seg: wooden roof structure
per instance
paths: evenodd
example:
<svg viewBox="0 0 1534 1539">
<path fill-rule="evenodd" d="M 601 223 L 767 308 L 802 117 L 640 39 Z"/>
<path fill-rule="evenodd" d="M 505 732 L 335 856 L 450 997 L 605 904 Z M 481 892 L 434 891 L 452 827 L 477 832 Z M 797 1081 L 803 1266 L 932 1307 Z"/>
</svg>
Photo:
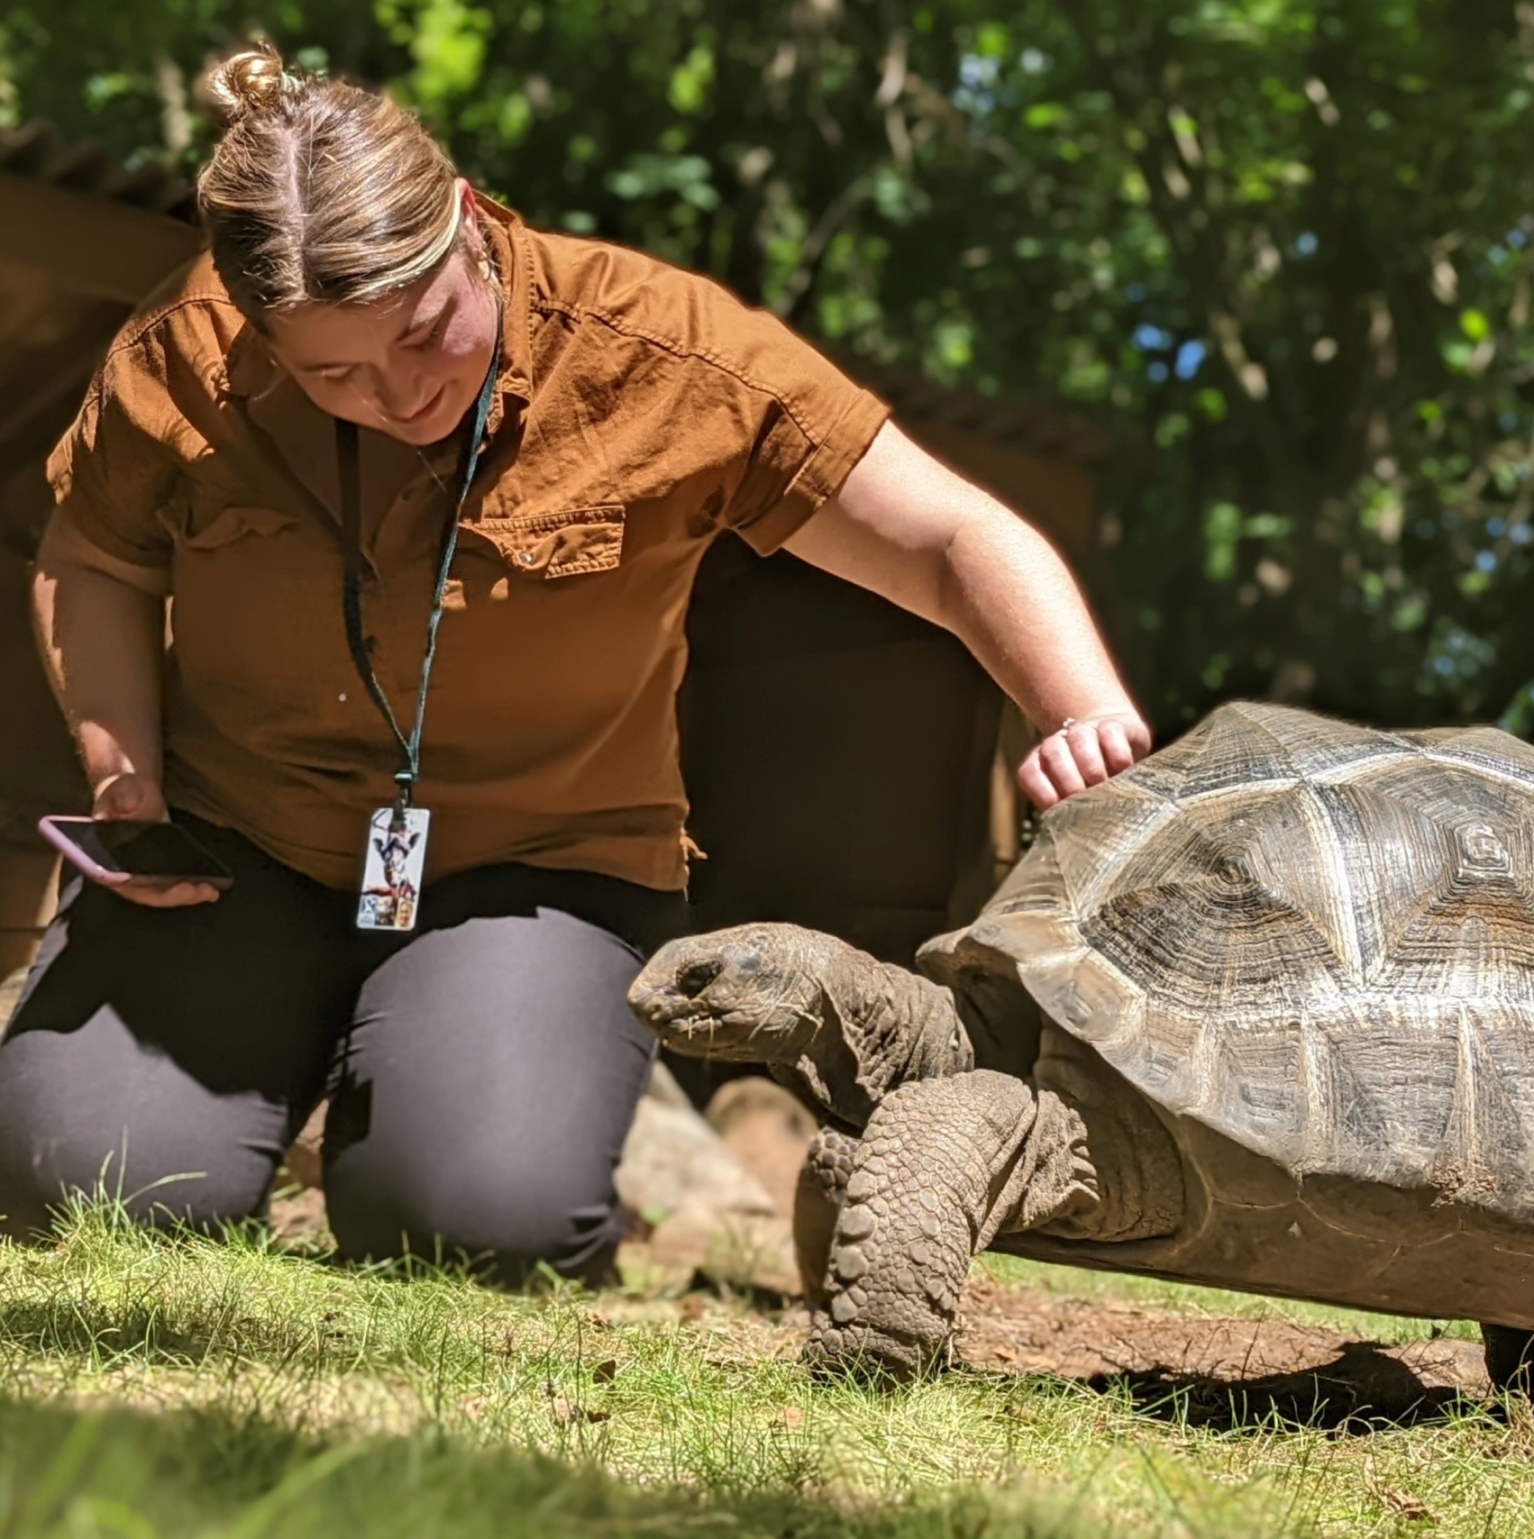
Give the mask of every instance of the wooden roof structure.
<svg viewBox="0 0 1534 1539">
<path fill-rule="evenodd" d="M 184 179 L 155 165 L 131 170 L 94 145 L 66 146 L 46 123 L 0 132 L 0 542 L 29 554 L 48 508 L 41 463 L 71 418 L 100 355 L 127 315 L 157 285 L 200 247 L 192 188 Z M 1125 437 L 1081 415 L 1038 401 L 988 396 L 971 387 L 946 388 L 913 369 L 887 368 L 847 355 L 838 361 L 891 404 L 902 422 L 928 447 L 1014 504 L 1025 505 L 1067 549 L 1082 550 L 1091 522 L 1092 482 L 1100 467 L 1126 456 Z"/>
<path fill-rule="evenodd" d="M 47 454 L 68 425 L 105 348 L 138 303 L 199 248 L 190 186 L 156 166 L 133 171 L 92 145 L 67 147 L 46 124 L 0 133 L 0 977 L 26 958 L 46 910 L 52 861 L 32 830 L 40 812 L 78 809 L 84 793 L 71 745 L 38 666 L 28 613 L 28 565 L 52 501 L 43 473 Z"/>
<path fill-rule="evenodd" d="M 155 166 L 132 172 L 95 146 L 65 147 L 47 124 L 0 133 L 0 540 L 29 555 L 48 505 L 40 470 L 46 455 L 74 415 L 90 377 L 112 336 L 143 297 L 195 252 L 200 242 L 189 184 Z"/>
</svg>

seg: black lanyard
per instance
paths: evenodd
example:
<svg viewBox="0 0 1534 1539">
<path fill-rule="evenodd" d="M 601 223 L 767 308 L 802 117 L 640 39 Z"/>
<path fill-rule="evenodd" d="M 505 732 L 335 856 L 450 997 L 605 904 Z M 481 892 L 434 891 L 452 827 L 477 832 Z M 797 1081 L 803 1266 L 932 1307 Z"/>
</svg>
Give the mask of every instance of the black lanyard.
<svg viewBox="0 0 1534 1539">
<path fill-rule="evenodd" d="M 336 418 L 336 435 L 342 514 L 341 528 L 344 563 L 343 610 L 348 645 L 355 668 L 390 729 L 401 752 L 402 766 L 394 777 L 397 790 L 394 812 L 395 827 L 401 825 L 420 774 L 420 752 L 426 705 L 448 579 L 456 551 L 461 513 L 480 458 L 496 381 L 501 348 L 499 329 L 495 349 L 477 400 L 454 508 L 443 540 L 427 634 L 413 726 L 408 737 L 402 731 L 391 704 L 376 675 L 363 625 L 359 434 L 357 424 Z"/>
</svg>

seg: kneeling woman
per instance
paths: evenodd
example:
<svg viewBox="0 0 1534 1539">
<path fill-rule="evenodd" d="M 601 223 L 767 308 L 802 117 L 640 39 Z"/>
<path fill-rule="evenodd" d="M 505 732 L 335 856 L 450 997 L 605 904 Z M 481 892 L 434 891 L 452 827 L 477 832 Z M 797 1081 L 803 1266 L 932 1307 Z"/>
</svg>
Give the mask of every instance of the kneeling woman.
<svg viewBox="0 0 1534 1539">
<path fill-rule="evenodd" d="M 537 233 L 469 187 L 416 122 L 389 101 L 337 82 L 292 77 L 268 49 L 237 55 L 212 77 L 231 121 L 198 185 L 211 251 L 123 328 L 49 468 L 58 503 L 40 554 L 35 598 L 45 652 L 104 819 L 175 819 L 234 872 L 227 892 L 191 884 L 136 899 L 78 880 L 67 890 L 0 1051 L 0 1213 L 12 1234 L 38 1232 L 62 1194 L 106 1183 L 141 1214 L 213 1222 L 260 1213 L 285 1145 L 327 1087 L 333 1092 L 324 1168 L 330 1218 L 344 1256 L 469 1253 L 512 1282 L 538 1262 L 593 1281 L 609 1266 L 618 1235 L 612 1175 L 654 1048 L 623 1000 L 644 953 L 684 927 L 684 816 L 674 712 L 689 590 L 704 548 L 726 530 L 765 553 L 781 547 L 954 630 L 1049 736 L 1021 773 L 1046 804 L 1127 766 L 1148 741 L 1068 574 L 1029 525 L 913 448 L 878 404 L 779 324 L 697 277 L 607 244 Z"/>
</svg>

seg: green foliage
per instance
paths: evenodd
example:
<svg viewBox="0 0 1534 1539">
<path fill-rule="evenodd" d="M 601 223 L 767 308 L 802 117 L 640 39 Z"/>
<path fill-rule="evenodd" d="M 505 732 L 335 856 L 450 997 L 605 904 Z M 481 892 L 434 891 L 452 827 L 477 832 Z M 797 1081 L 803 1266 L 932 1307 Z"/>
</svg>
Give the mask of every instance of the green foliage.
<svg viewBox="0 0 1534 1539">
<path fill-rule="evenodd" d="M 1142 450 L 1106 488 L 1105 594 L 1124 650 L 1162 727 L 1176 727 L 1226 693 L 1272 694 L 1398 723 L 1495 712 L 1534 671 L 1534 607 L 1517 600 L 1530 572 L 1534 355 L 1528 324 L 1534 209 L 1534 11 L 1502 0 L 663 0 L 72 0 L 14 0 L 0 23 L 0 118 L 48 117 L 133 157 L 198 155 L 199 141 L 167 147 L 167 92 L 254 25 L 315 65 L 382 82 L 418 108 L 469 172 L 541 224 L 628 241 L 710 273 L 841 349 L 986 392 L 1051 397 L 1109 418 Z"/>
</svg>

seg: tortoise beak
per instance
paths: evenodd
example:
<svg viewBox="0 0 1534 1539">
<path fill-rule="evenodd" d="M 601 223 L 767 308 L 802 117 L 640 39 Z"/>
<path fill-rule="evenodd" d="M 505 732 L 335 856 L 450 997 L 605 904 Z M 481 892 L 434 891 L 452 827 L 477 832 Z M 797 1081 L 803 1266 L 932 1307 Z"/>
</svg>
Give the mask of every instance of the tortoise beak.
<svg viewBox="0 0 1534 1539">
<path fill-rule="evenodd" d="M 707 1030 L 712 1021 L 708 1011 L 699 1007 L 698 998 L 724 971 L 724 960 L 718 956 L 697 953 L 685 940 L 669 943 L 654 956 L 631 986 L 627 997 L 630 1008 L 645 1024 L 669 1041 L 686 1038 Z"/>
<path fill-rule="evenodd" d="M 688 1055 L 724 1058 L 734 1061 L 765 1062 L 773 1056 L 761 1037 L 763 1000 L 761 984 L 762 954 L 755 937 L 734 932 L 716 932 L 710 935 L 681 938 L 662 947 L 645 967 L 629 991 L 628 1002 L 635 1014 L 669 1047 Z M 765 1003 L 771 1008 L 770 990 Z"/>
</svg>

